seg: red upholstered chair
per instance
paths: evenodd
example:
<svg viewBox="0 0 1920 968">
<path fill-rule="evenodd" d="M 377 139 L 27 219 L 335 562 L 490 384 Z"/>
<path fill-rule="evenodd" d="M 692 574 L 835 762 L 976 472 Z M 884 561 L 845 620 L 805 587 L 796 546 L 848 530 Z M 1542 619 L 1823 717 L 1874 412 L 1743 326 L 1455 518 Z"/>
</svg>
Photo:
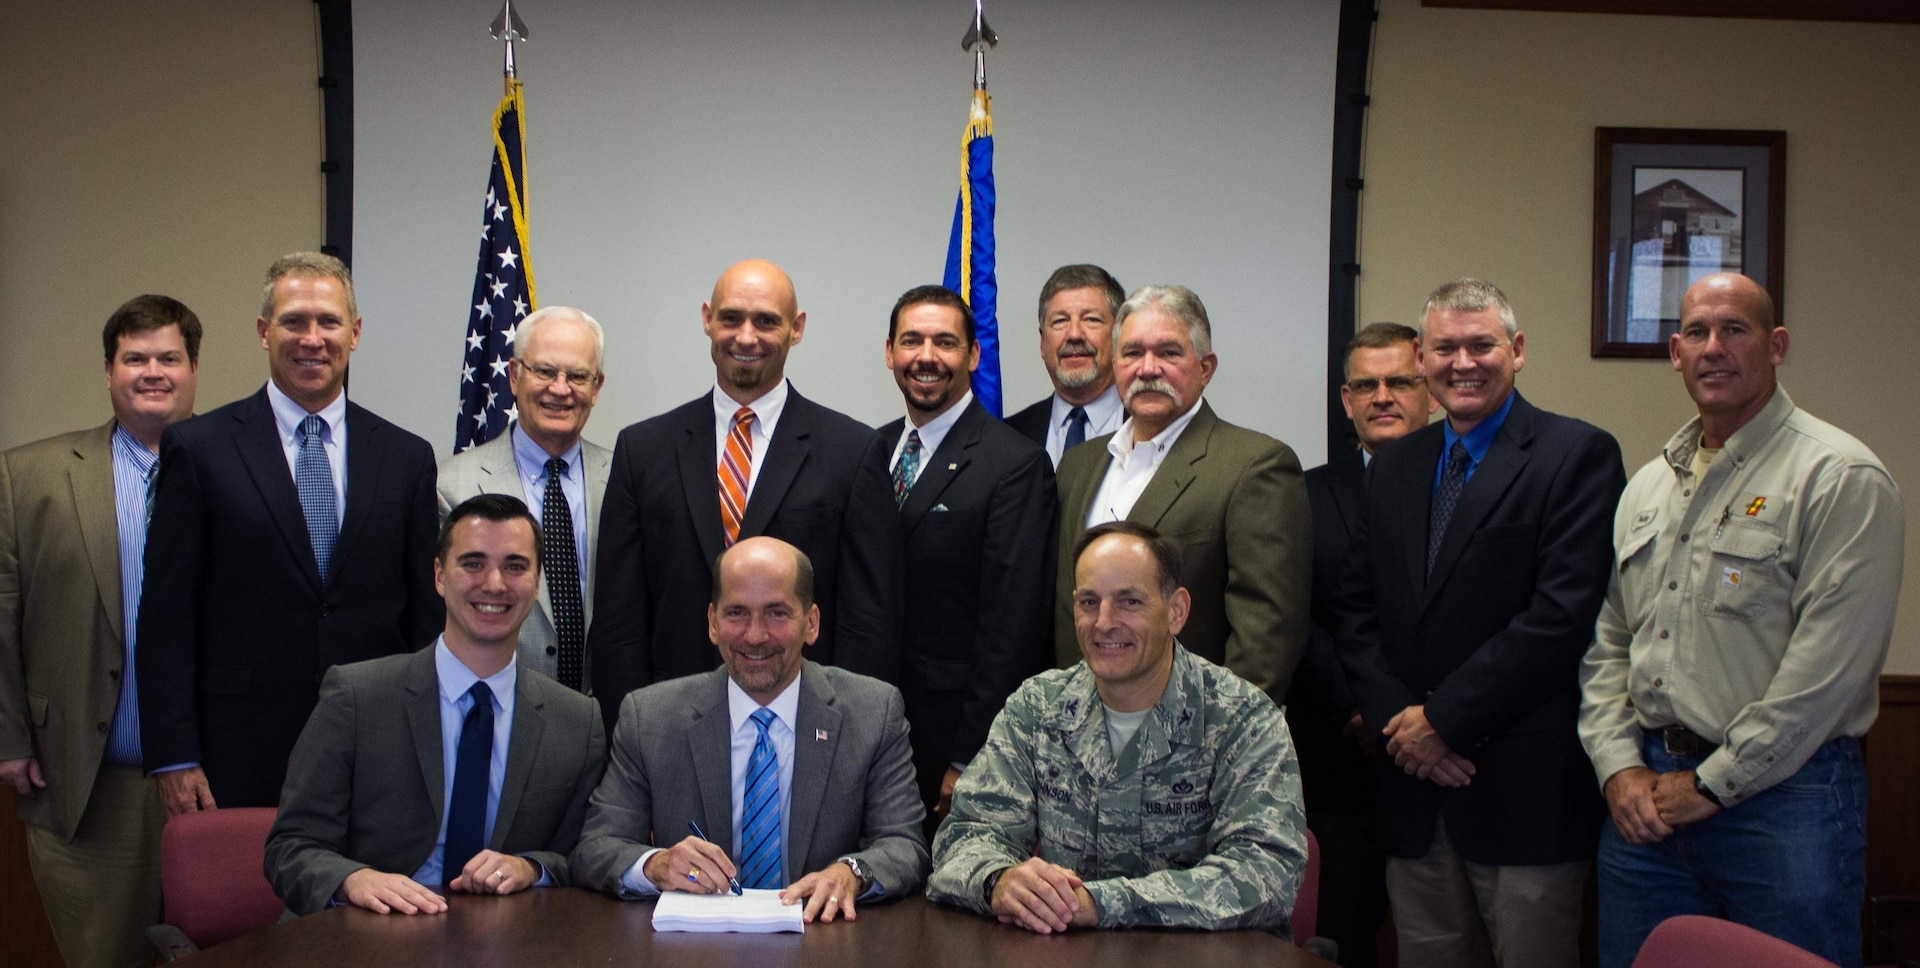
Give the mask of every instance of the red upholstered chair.
<svg viewBox="0 0 1920 968">
<path fill-rule="evenodd" d="M 1318 884 L 1320 868 L 1320 854 L 1317 840 L 1309 829 L 1307 835 L 1308 858 L 1306 868 L 1297 892 L 1295 904 L 1289 919 L 1292 933 L 1297 942 L 1304 946 L 1306 940 L 1314 937 L 1317 927 L 1318 897 Z"/>
<path fill-rule="evenodd" d="M 277 812 L 271 808 L 231 808 L 183 814 L 169 818 L 162 835 L 161 854 L 164 908 L 168 923 L 148 928 L 147 935 L 163 960 L 171 961 L 238 936 L 276 923 L 285 910 L 263 874 L 264 843 Z"/>
<path fill-rule="evenodd" d="M 1838 968 L 1833 963 L 1794 945 L 1751 928 L 1720 919 L 1695 915 L 1680 915 L 1665 920 L 1649 935 L 1635 958 L 1632 968 Z"/>
<path fill-rule="evenodd" d="M 1316 936 L 1318 907 L 1318 886 L 1321 859 L 1317 840 L 1309 829 L 1307 835 L 1308 860 L 1296 896 L 1295 905 L 1289 919 L 1289 925 L 1296 944 L 1313 954 L 1329 961 L 1337 961 L 1338 947 L 1334 939 Z"/>
</svg>

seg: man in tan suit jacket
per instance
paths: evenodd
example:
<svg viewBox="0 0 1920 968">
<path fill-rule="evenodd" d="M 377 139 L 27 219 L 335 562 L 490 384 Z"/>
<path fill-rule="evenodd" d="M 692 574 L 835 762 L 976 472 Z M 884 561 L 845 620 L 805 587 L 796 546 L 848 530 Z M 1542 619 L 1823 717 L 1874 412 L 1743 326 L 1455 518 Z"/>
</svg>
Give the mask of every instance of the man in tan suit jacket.
<svg viewBox="0 0 1920 968">
<path fill-rule="evenodd" d="M 1281 703 L 1308 638 L 1311 573 L 1310 515 L 1300 463 L 1287 444 L 1220 420 L 1201 396 L 1217 367 L 1205 307 L 1194 293 L 1181 286 L 1146 286 L 1134 291 L 1117 314 L 1115 374 L 1129 416 L 1114 434 L 1088 441 L 1064 454 L 1057 472 L 1061 513 L 1059 533 L 1061 562 L 1071 561 L 1074 544 L 1085 528 L 1121 518 L 1148 525 L 1179 545 L 1185 558 L 1179 584 L 1189 590 L 1193 605 L 1180 641 L 1192 652 L 1232 670 Z M 1062 667 L 1078 661 L 1071 568 L 1060 568 L 1056 585 L 1056 652 Z"/>
<path fill-rule="evenodd" d="M 0 454 L 0 782 L 14 788 L 17 814 L 26 824 L 29 858 L 62 955 L 69 968 L 150 964 L 143 929 L 160 921 L 159 835 L 165 819 L 153 782 L 142 770 L 137 693 L 131 672 L 148 512 L 147 492 L 163 427 L 192 414 L 201 326 L 193 311 L 168 297 L 148 295 L 129 300 L 110 317 L 103 333 L 106 379 L 115 419 L 100 427 L 56 436 Z"/>
</svg>

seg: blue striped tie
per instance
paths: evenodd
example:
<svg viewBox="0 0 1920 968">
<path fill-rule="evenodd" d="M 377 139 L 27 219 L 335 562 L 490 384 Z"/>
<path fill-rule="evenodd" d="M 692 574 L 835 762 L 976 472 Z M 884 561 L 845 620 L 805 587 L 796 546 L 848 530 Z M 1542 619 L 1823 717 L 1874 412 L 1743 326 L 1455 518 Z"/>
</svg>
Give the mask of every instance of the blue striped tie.
<svg viewBox="0 0 1920 968">
<path fill-rule="evenodd" d="M 749 759 L 743 799 L 743 818 L 739 872 L 741 885 L 750 888 L 780 889 L 785 886 L 782 878 L 780 833 L 781 815 L 778 791 L 778 760 L 767 730 L 776 715 L 764 706 L 749 717 L 759 732 Z"/>
<path fill-rule="evenodd" d="M 336 495 L 330 463 L 324 449 L 322 433 L 326 426 L 320 416 L 309 414 L 301 424 L 302 438 L 297 456 L 295 481 L 320 576 L 323 582 L 328 578 L 339 525 L 336 509 Z"/>
</svg>

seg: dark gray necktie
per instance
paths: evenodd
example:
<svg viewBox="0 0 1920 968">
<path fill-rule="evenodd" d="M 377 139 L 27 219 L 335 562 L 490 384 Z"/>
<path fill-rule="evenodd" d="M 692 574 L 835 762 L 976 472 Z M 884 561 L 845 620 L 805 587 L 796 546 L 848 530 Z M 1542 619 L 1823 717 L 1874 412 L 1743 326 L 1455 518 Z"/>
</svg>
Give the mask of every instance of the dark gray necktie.
<svg viewBox="0 0 1920 968">
<path fill-rule="evenodd" d="M 1088 415 L 1084 407 L 1076 406 L 1070 410 L 1067 419 L 1067 428 L 1063 450 L 1069 450 L 1086 441 L 1086 432 L 1089 421 Z"/>
<path fill-rule="evenodd" d="M 582 688 L 584 645 L 584 609 L 570 508 L 562 490 L 561 481 L 567 470 L 566 461 L 552 457 L 545 465 L 547 478 L 542 509 L 543 558 L 546 564 L 549 601 L 558 640 L 557 678 L 564 685 L 577 691 Z"/>
<path fill-rule="evenodd" d="M 1466 482 L 1469 454 L 1462 441 L 1456 440 L 1449 452 L 1449 459 L 1432 501 L 1425 573 L 1430 576 L 1443 538 Z"/>
</svg>

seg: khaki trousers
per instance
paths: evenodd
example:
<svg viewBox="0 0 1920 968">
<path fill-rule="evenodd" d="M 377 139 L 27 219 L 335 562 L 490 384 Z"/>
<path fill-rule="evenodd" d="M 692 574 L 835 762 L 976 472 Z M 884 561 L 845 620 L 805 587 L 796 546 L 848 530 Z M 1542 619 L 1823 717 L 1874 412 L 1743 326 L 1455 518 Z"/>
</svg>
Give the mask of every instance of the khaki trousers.
<svg viewBox="0 0 1920 968">
<path fill-rule="evenodd" d="M 1589 861 L 1544 865 L 1490 865 L 1467 862 L 1453 849 L 1440 819 L 1427 855 L 1416 860 L 1388 857 L 1386 879 L 1398 943 L 1398 963 L 1403 968 L 1577 968 L 1580 920 Z"/>
<path fill-rule="evenodd" d="M 25 824 L 30 863 L 58 945 L 68 968 L 122 968 L 153 963 L 155 953 L 143 935 L 147 927 L 161 922 L 160 835 L 166 819 L 155 784 L 140 768 L 103 763 L 74 838 L 69 842 L 42 826 Z"/>
</svg>

